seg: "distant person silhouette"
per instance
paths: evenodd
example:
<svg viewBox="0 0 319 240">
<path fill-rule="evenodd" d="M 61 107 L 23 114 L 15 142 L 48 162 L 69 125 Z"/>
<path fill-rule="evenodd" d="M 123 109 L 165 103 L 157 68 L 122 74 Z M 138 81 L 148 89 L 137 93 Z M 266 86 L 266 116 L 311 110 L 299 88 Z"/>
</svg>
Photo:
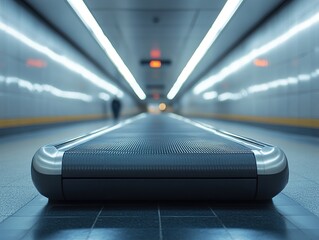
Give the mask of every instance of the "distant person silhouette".
<svg viewBox="0 0 319 240">
<path fill-rule="evenodd" d="M 114 98 L 112 101 L 111 106 L 114 119 L 114 120 L 118 120 L 120 113 L 121 107 L 121 103 L 119 99 L 118 98 Z"/>
</svg>

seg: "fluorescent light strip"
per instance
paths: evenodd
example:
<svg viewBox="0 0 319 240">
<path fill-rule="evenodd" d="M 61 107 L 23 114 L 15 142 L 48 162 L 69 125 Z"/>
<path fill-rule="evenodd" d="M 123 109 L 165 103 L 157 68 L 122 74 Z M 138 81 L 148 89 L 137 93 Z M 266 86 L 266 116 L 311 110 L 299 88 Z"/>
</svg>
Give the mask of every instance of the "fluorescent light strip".
<svg viewBox="0 0 319 240">
<path fill-rule="evenodd" d="M 100 88 L 109 92 L 114 95 L 116 95 L 119 97 L 123 97 L 123 92 L 113 85 L 109 83 L 105 80 L 99 77 L 81 65 L 62 55 L 60 55 L 53 51 L 49 48 L 39 43 L 34 41 L 12 27 L 1 22 L 0 23 L 0 29 L 9 35 L 18 40 L 27 46 L 43 54 L 48 57 L 55 62 L 59 63 L 66 68 L 82 76 L 89 81 Z"/>
<path fill-rule="evenodd" d="M 167 96 L 168 99 L 173 99 L 179 91 L 190 75 L 207 52 L 219 35 L 229 21 L 232 17 L 242 2 L 244 0 L 228 0 L 221 11 L 204 38 L 197 48 L 177 79 Z"/>
<path fill-rule="evenodd" d="M 313 25 L 319 23 L 319 12 L 305 21 L 298 24 L 291 28 L 283 34 L 274 39 L 262 46 L 258 48 L 254 49 L 246 55 L 236 60 L 220 71 L 218 73 L 211 76 L 199 83 L 193 90 L 194 94 L 199 94 L 215 85 L 217 83 L 223 81 L 227 77 L 233 73 L 237 71 L 249 63 L 250 63 L 256 58 L 263 54 L 264 54 L 281 45 L 296 35 L 312 26 Z"/>
<path fill-rule="evenodd" d="M 146 96 L 134 77 L 121 58 L 109 40 L 105 35 L 97 22 L 83 1 L 84 0 L 67 0 L 70 5 L 82 21 L 92 34 L 100 46 L 104 51 L 109 58 L 113 63 L 121 74 L 131 87 L 137 96 L 143 101 L 146 97 Z"/>
</svg>

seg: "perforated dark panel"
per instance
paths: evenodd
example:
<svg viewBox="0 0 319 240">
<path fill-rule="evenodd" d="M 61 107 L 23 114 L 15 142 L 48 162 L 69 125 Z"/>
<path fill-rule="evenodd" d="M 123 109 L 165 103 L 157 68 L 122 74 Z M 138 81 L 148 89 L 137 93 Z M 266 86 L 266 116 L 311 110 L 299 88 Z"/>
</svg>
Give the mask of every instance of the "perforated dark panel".
<svg viewBox="0 0 319 240">
<path fill-rule="evenodd" d="M 179 120 L 171 118 L 166 115 L 152 115 L 99 137 L 65 152 L 63 159 L 63 177 L 70 178 L 189 178 L 252 178 L 256 177 L 256 165 L 254 155 L 248 148 Z"/>
</svg>

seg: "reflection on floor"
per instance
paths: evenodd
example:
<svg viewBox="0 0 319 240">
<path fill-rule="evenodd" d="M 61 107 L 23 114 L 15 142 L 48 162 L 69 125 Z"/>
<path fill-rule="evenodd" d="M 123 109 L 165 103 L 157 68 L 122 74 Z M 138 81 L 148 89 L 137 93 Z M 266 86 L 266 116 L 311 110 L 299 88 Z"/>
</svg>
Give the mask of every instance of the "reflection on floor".
<svg viewBox="0 0 319 240">
<path fill-rule="evenodd" d="M 271 201 L 255 203 L 249 202 L 226 203 L 218 202 L 142 202 L 92 203 L 88 204 L 82 203 L 73 204 L 59 203 L 48 203 L 45 197 L 37 196 L 13 215 L 0 224 L 0 233 L 1 239 L 140 239 L 150 240 L 155 239 L 224 239 L 313 239 L 319 239 L 319 219 L 314 215 L 281 193 Z"/>
</svg>

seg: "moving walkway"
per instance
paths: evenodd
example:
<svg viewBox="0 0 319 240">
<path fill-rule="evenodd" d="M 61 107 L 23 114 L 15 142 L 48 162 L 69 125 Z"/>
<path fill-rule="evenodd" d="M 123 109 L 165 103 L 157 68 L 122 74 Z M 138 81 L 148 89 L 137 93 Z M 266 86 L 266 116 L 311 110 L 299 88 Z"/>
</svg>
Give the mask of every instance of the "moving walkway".
<svg viewBox="0 0 319 240">
<path fill-rule="evenodd" d="M 270 199 L 280 192 L 286 185 L 288 181 L 288 164 L 284 153 L 279 148 L 253 140 L 218 130 L 210 126 L 173 114 L 150 115 L 146 114 L 142 114 L 120 122 L 113 126 L 100 129 L 83 136 L 60 143 L 44 146 L 38 150 L 34 156 L 31 169 L 33 182 L 40 193 L 52 200 L 82 201 L 109 200 L 263 200 Z"/>
</svg>

